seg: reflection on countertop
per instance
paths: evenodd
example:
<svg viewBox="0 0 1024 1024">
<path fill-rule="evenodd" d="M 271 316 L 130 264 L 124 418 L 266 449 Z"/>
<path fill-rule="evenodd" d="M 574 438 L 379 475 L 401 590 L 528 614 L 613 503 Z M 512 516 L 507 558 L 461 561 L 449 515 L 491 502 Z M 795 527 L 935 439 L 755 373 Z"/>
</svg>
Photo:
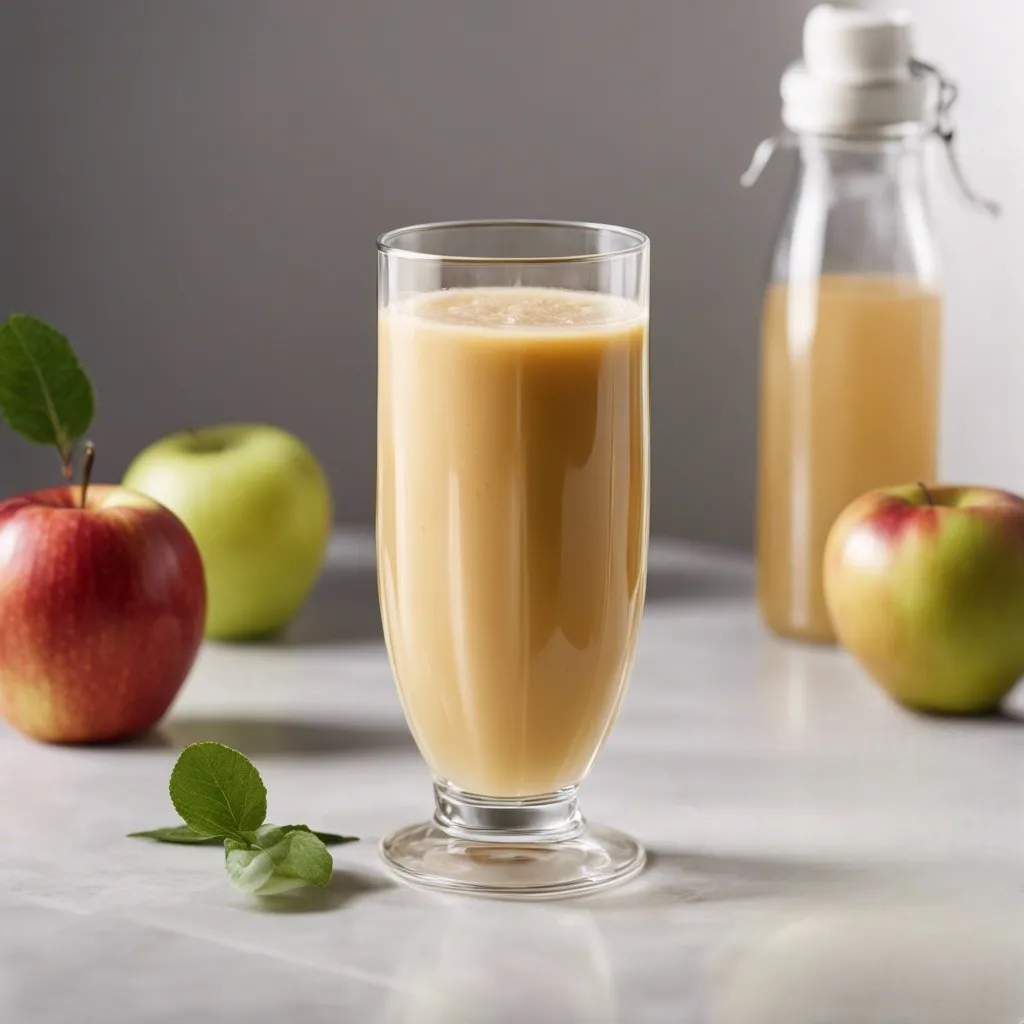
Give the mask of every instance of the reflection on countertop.
<svg viewBox="0 0 1024 1024">
<path fill-rule="evenodd" d="M 1017 1024 L 1024 1016 L 1024 903 L 1011 907 L 944 900 L 930 904 L 895 902 L 860 905 L 837 904 L 811 907 L 796 913 L 741 956 L 715 986 L 713 1024 Z"/>
<path fill-rule="evenodd" d="M 411 944 L 396 978 L 397 988 L 385 1018 L 388 1024 L 452 1024 L 487 1020 L 488 1024 L 520 1024 L 547 1021 L 610 1024 L 621 1019 L 617 1008 L 611 966 L 602 936 L 589 913 L 578 905 L 546 907 L 542 927 L 533 907 L 495 901 L 472 903 L 447 899 L 435 927 Z"/>
</svg>

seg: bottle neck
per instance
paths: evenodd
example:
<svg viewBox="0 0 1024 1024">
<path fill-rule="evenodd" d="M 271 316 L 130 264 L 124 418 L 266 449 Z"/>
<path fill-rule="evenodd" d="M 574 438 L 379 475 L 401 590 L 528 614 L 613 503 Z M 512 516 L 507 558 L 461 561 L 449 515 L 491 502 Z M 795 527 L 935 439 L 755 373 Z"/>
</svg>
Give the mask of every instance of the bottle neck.
<svg viewBox="0 0 1024 1024">
<path fill-rule="evenodd" d="M 880 195 L 911 192 L 923 196 L 926 186 L 924 136 L 916 135 L 897 138 L 857 139 L 833 136 L 802 134 L 796 138 L 806 183 L 833 181 L 833 187 L 853 188 L 866 199 L 872 190 Z"/>
<path fill-rule="evenodd" d="M 853 139 L 833 136 L 803 134 L 792 140 L 800 155 L 797 178 L 773 258 L 772 275 L 775 280 L 811 280 L 826 274 L 873 274 L 907 278 L 932 287 L 938 282 L 939 260 L 925 189 L 925 148 L 921 137 Z"/>
</svg>

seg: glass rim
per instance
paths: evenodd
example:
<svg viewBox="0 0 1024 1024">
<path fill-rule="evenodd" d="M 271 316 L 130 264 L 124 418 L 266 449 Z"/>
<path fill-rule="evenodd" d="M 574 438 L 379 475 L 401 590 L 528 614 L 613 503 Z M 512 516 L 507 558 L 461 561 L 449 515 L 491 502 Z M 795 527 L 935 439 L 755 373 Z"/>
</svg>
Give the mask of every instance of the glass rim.
<svg viewBox="0 0 1024 1024">
<path fill-rule="evenodd" d="M 580 264 L 613 260 L 642 253 L 649 248 L 650 238 L 639 230 L 606 223 L 565 220 L 537 219 L 475 219 L 429 222 L 392 229 L 377 237 L 377 253 L 390 257 L 433 262 L 468 265 L 513 265 Z M 450 255 L 412 250 L 393 244 L 399 237 L 414 232 L 428 232 L 457 229 L 496 228 L 503 227 L 574 229 L 595 232 L 615 232 L 629 240 L 623 247 L 610 252 L 544 256 L 519 257 Z"/>
</svg>

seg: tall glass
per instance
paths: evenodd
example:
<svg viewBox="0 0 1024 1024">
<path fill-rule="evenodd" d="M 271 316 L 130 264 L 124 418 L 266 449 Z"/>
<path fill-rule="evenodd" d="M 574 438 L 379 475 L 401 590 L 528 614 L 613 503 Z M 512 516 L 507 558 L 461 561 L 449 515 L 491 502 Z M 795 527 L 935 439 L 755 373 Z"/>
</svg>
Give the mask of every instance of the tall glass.
<svg viewBox="0 0 1024 1024">
<path fill-rule="evenodd" d="M 648 346 L 649 242 L 640 232 L 610 226 L 556 222 L 491 221 L 426 225 L 393 231 L 378 239 L 379 328 L 377 534 L 378 584 L 387 649 L 409 726 L 434 777 L 434 820 L 404 828 L 382 840 L 382 855 L 399 876 L 418 884 L 485 895 L 540 897 L 581 893 L 625 880 L 641 870 L 646 855 L 636 841 L 611 829 L 585 824 L 576 795 L 620 708 L 634 655 L 645 590 L 649 512 Z"/>
</svg>

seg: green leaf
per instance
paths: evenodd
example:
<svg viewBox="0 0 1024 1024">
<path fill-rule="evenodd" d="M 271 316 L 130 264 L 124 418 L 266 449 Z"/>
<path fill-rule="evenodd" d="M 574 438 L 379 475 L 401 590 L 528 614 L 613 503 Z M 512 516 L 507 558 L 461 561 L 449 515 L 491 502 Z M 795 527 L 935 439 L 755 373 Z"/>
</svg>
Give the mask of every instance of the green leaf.
<svg viewBox="0 0 1024 1024">
<path fill-rule="evenodd" d="M 56 445 L 68 474 L 75 442 L 89 429 L 94 415 L 94 395 L 92 385 L 66 338 L 42 320 L 16 313 L 0 327 L 0 412 L 11 428 L 33 442 Z"/>
<path fill-rule="evenodd" d="M 259 828 L 266 816 L 266 790 L 257 770 L 240 752 L 218 743 L 201 741 L 183 749 L 171 773 L 169 791 L 174 807 L 189 827 L 201 835 L 228 837 L 247 843 L 247 833 Z"/>
<path fill-rule="evenodd" d="M 201 835 L 187 825 L 180 825 L 130 833 L 128 837 L 147 839 L 158 842 L 191 845 L 218 846 L 222 844 L 221 837 Z"/>
<path fill-rule="evenodd" d="M 207 846 L 223 838 L 225 851 L 225 868 L 230 882 L 237 890 L 267 897 L 306 885 L 324 887 L 330 882 L 334 861 L 326 846 L 357 841 L 355 837 L 331 833 L 316 833 L 304 824 L 277 826 L 263 823 L 266 813 L 266 789 L 256 769 L 241 753 L 219 743 L 206 742 L 189 745 L 180 754 L 171 773 L 169 789 L 172 802 L 186 824 L 130 834 L 153 841 Z"/>
<path fill-rule="evenodd" d="M 314 830 L 305 825 L 280 826 L 287 831 L 302 831 L 309 832 L 314 835 L 323 843 L 327 846 L 340 845 L 359 841 L 358 837 L 344 835 Z"/>
<path fill-rule="evenodd" d="M 254 841 L 250 843 L 232 839 L 225 840 L 225 867 L 231 884 L 240 891 L 262 896 L 279 894 L 304 885 L 323 887 L 329 883 L 333 869 L 333 859 L 321 840 L 303 825 L 298 827 L 265 825 L 258 830 Z"/>
<path fill-rule="evenodd" d="M 312 886 L 321 887 L 327 886 L 331 878 L 333 870 L 333 858 L 323 842 L 312 832 L 304 830 L 296 830 L 286 833 L 273 849 L 284 852 L 282 856 L 275 855 L 275 875 L 280 878 L 298 879 Z"/>
<path fill-rule="evenodd" d="M 185 824 L 130 833 L 128 837 L 147 839 L 158 842 L 187 845 L 222 846 L 222 837 L 201 835 Z M 359 841 L 357 837 L 313 830 L 305 825 L 280 826 L 287 831 L 304 831 L 312 833 L 326 846 L 340 845 Z M 256 840 L 256 832 L 245 832 L 243 838 L 251 843 Z"/>
<path fill-rule="evenodd" d="M 230 839 L 225 840 L 225 868 L 230 882 L 234 888 L 244 893 L 255 894 L 267 887 L 274 873 L 275 865 L 269 852 Z"/>
</svg>

